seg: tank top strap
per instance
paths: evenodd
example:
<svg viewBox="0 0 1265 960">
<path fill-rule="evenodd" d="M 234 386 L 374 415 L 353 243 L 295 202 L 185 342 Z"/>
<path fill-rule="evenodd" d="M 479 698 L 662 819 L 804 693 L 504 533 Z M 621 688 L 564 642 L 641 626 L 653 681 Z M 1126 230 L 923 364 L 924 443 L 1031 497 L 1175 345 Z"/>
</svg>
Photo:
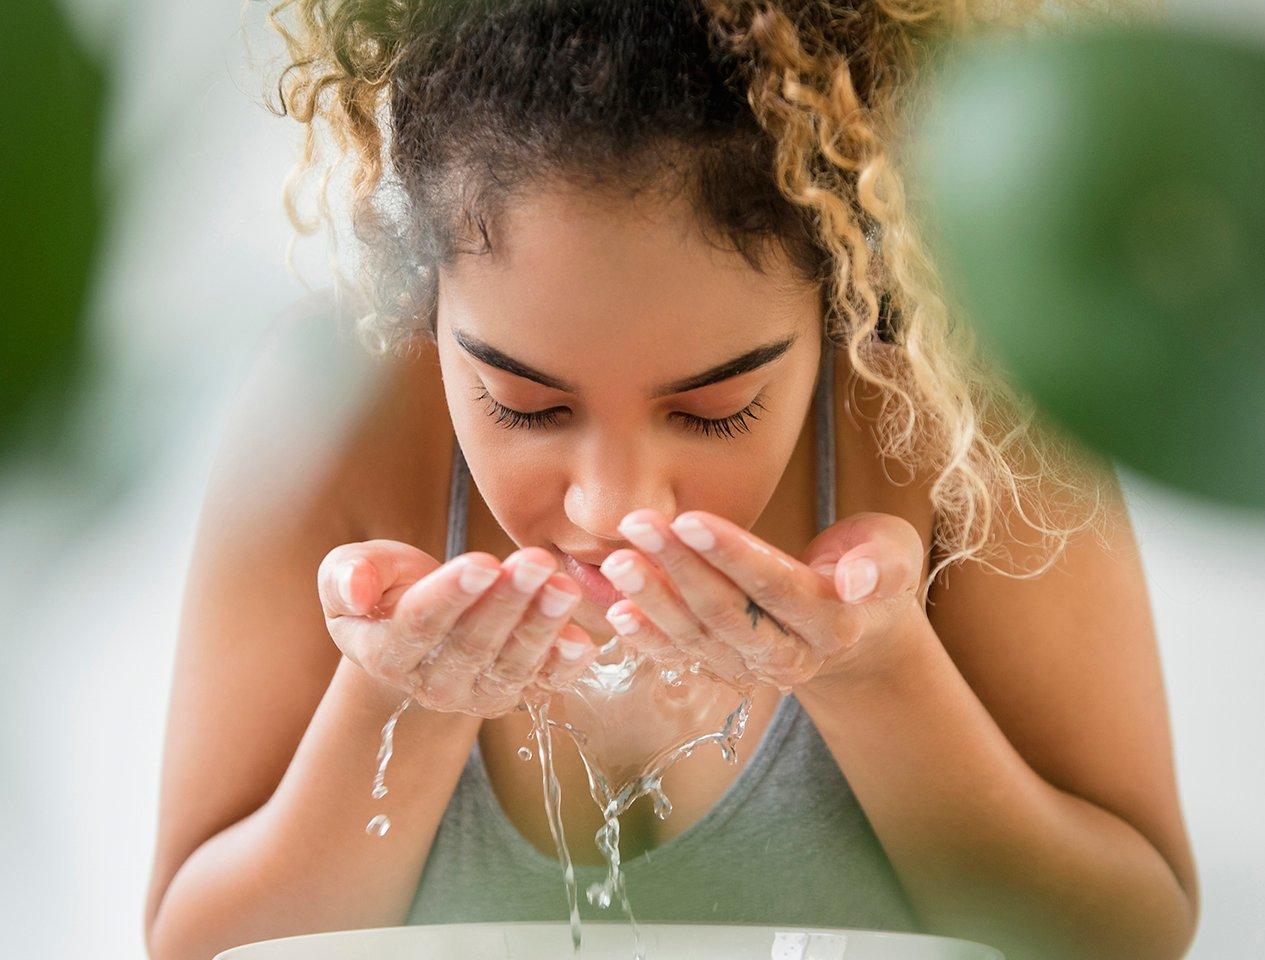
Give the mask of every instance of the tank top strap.
<svg viewBox="0 0 1265 960">
<path fill-rule="evenodd" d="M 465 552 L 467 548 L 468 510 L 470 477 L 467 463 L 455 433 L 452 439 L 452 458 L 448 504 L 445 555 L 445 562 Z"/>
<path fill-rule="evenodd" d="M 823 332 L 821 343 L 821 357 L 814 394 L 814 417 L 815 491 L 816 498 L 815 511 L 816 531 L 820 532 L 836 523 L 837 511 L 836 499 L 838 487 L 836 452 L 836 421 L 834 404 L 835 352 L 834 344 Z"/>
</svg>

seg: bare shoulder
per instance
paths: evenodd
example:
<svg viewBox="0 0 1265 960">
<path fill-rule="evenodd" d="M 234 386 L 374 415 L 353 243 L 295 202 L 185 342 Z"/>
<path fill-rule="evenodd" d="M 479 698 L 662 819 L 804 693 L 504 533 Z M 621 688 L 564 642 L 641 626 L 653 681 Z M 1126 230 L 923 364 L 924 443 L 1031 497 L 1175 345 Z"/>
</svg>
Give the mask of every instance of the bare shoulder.
<svg viewBox="0 0 1265 960">
<path fill-rule="evenodd" d="M 929 592 L 928 618 L 962 674 L 1009 739 L 1037 773 L 1054 786 L 1116 814 L 1145 836 L 1161 852 L 1188 893 L 1196 895 L 1196 872 L 1179 804 L 1166 699 L 1144 569 L 1119 481 L 1112 474 L 1108 484 L 1104 543 L 1090 530 L 1074 535 L 1053 565 L 1036 578 L 1020 579 L 970 561 L 945 568 Z M 1013 571 L 1038 569 L 1049 557 L 1038 549 L 1039 537 L 1011 505 L 1003 518 Z"/>
<path fill-rule="evenodd" d="M 1197 873 L 1179 805 L 1166 698 L 1145 573 L 1121 488 L 1114 475 L 1107 478 L 1103 538 L 1088 530 L 1073 537 L 1048 571 L 1032 579 L 1018 579 L 971 560 L 941 570 L 928 593 L 928 618 L 953 661 L 1001 729 L 1036 772 L 1054 786 L 1118 815 L 1145 836 L 1164 856 L 1187 893 L 1197 894 Z M 894 514 L 910 521 L 928 546 L 926 574 L 936 558 L 933 537 L 936 513 L 930 494 L 931 470 L 909 469 L 881 458 L 874 426 L 881 409 L 880 394 L 851 371 L 845 351 L 836 357 L 836 410 L 841 476 L 841 517 L 864 509 Z M 1035 570 L 1048 558 L 1040 550 L 1040 536 L 1011 503 L 998 524 L 1012 571 Z M 1024 514 L 1033 515 L 1031 502 L 1024 504 Z M 1036 465 L 1020 464 L 1029 473 Z"/>
<path fill-rule="evenodd" d="M 408 419 L 414 398 L 402 390 L 418 364 L 370 357 L 323 300 L 306 303 L 278 319 L 265 336 L 222 424 L 219 446 L 207 484 L 186 576 L 165 737 L 158 830 L 148 906 L 151 918 L 174 872 L 203 841 L 253 812 L 273 795 L 341 657 L 326 629 L 316 589 L 316 569 L 327 551 L 343 543 L 366 539 L 365 532 L 383 513 L 406 509 L 389 486 L 393 472 L 408 468 L 414 484 L 424 489 L 435 464 L 427 464 L 417 418 Z"/>
</svg>

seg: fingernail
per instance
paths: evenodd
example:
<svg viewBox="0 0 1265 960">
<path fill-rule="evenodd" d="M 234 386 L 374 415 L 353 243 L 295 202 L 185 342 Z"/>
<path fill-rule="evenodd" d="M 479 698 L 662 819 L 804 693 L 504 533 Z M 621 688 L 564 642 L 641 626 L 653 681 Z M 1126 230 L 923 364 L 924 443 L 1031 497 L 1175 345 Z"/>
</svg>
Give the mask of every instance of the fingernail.
<svg viewBox="0 0 1265 960">
<path fill-rule="evenodd" d="M 664 538 L 652 524 L 642 521 L 625 521 L 619 525 L 619 530 L 640 549 L 650 553 L 660 552 L 665 546 Z"/>
<path fill-rule="evenodd" d="M 620 635 L 627 636 L 636 632 L 639 628 L 637 620 L 630 614 L 621 612 L 619 613 L 607 613 L 606 617 Z"/>
<path fill-rule="evenodd" d="M 866 558 L 858 558 L 847 562 L 844 566 L 844 599 L 849 602 L 854 602 L 870 594 L 876 586 L 878 575 L 877 567 L 873 560 Z"/>
<path fill-rule="evenodd" d="M 675 534 L 690 547 L 696 550 L 705 551 L 712 549 L 716 542 L 714 535 L 702 522 L 695 517 L 689 516 L 676 517 L 670 525 Z"/>
<path fill-rule="evenodd" d="M 494 568 L 478 563 L 466 563 L 460 573 L 459 584 L 462 590 L 470 594 L 479 594 L 485 591 L 499 576 L 500 572 L 499 568 Z"/>
<path fill-rule="evenodd" d="M 541 591 L 540 610 L 545 616 L 553 618 L 561 616 L 570 610 L 580 599 L 578 595 L 558 588 L 551 584 L 546 583 Z"/>
<path fill-rule="evenodd" d="M 515 588 L 524 593 L 534 593 L 553 572 L 550 568 L 527 560 L 520 559 L 514 566 L 512 574 L 512 582 Z"/>
<path fill-rule="evenodd" d="M 559 652 L 563 660 L 574 661 L 581 659 L 587 652 L 590 646 L 588 643 L 560 638 L 557 643 Z"/>
<path fill-rule="evenodd" d="M 355 564 L 349 561 L 341 564 L 336 572 L 336 582 L 338 593 L 343 603 L 350 608 L 355 608 L 355 603 L 352 592 L 352 580 L 355 570 Z"/>
<path fill-rule="evenodd" d="M 625 593 L 637 593 L 645 587 L 644 576 L 632 559 L 626 556 L 615 560 L 609 557 L 604 561 L 600 568 L 601 572 L 618 588 Z"/>
</svg>

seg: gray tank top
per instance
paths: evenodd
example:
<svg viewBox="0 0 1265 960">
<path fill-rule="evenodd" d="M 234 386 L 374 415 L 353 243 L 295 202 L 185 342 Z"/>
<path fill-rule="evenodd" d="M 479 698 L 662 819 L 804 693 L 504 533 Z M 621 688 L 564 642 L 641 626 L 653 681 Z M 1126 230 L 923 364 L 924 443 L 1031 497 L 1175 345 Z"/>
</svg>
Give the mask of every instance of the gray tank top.
<svg viewBox="0 0 1265 960">
<path fill-rule="evenodd" d="M 623 862 L 631 907 L 640 921 L 820 926 L 923 932 L 872 827 L 812 721 L 792 694 L 782 698 L 759 744 L 744 741 L 738 749 L 754 750 L 751 759 L 709 813 L 665 844 Z M 440 823 L 406 923 L 566 920 L 568 914 L 560 864 L 534 847 L 511 822 L 494 793 L 476 740 Z M 819 531 L 834 523 L 836 482 L 832 350 L 825 349 L 815 394 L 816 517 Z M 446 555 L 449 559 L 464 552 L 469 473 L 455 441 Z M 605 911 L 590 906 L 582 892 L 605 875 L 605 866 L 576 866 L 582 917 L 588 921 L 624 921 L 617 904 Z M 585 836 L 568 839 L 570 846 L 593 841 Z"/>
</svg>

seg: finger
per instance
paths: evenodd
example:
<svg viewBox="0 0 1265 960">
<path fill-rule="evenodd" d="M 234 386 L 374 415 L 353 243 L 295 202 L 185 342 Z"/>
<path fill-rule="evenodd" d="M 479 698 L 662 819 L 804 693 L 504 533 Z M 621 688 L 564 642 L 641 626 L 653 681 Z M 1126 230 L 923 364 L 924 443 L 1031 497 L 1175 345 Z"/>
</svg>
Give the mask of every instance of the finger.
<svg viewBox="0 0 1265 960">
<path fill-rule="evenodd" d="M 597 653 L 597 649 L 586 632 L 575 623 L 568 623 L 559 633 L 547 659 L 537 674 L 535 683 L 546 691 L 558 691 L 572 683 L 586 671 Z"/>
<path fill-rule="evenodd" d="M 691 511 L 674 518 L 670 529 L 688 546 L 732 581 L 765 614 L 810 645 L 815 643 L 823 624 L 831 622 L 837 597 L 831 583 L 819 573 L 724 518 L 701 511 Z"/>
<path fill-rule="evenodd" d="M 373 676 L 393 685 L 406 687 L 418 678 L 416 671 L 420 662 L 440 641 L 456 618 L 476 600 L 478 595 L 461 589 L 459 582 L 464 580 L 468 585 L 475 579 L 486 585 L 501 574 L 499 563 L 492 555 L 466 554 L 445 564 L 411 585 L 394 602 L 388 619 L 373 615 L 359 616 L 345 615 L 329 621 L 330 632 L 343 652 Z"/>
<path fill-rule="evenodd" d="M 811 647 L 768 609 L 776 597 L 780 608 L 794 609 L 803 602 L 791 571 L 778 564 L 770 568 L 760 590 L 765 602 L 739 588 L 728 576 L 700 555 L 700 550 L 714 548 L 716 538 L 690 514 L 684 514 L 670 525 L 654 510 L 638 510 L 626 517 L 619 529 L 641 548 L 653 551 L 654 561 L 666 570 L 683 599 L 710 636 L 738 651 L 746 665 L 756 669 L 775 659 L 780 663 L 806 662 L 811 654 Z"/>
<path fill-rule="evenodd" d="M 547 658 L 562 627 L 581 598 L 580 588 L 566 575 L 556 574 L 543 585 L 536 601 L 506 641 L 495 661 L 477 680 L 477 689 L 490 695 L 500 695 L 519 691 L 532 680 Z"/>
<path fill-rule="evenodd" d="M 828 570 L 839 597 L 847 603 L 889 598 L 918 591 L 926 559 L 926 550 L 917 529 L 902 517 L 878 512 L 867 511 L 852 514 L 823 531 L 811 542 L 805 552 L 806 562 L 815 567 L 820 566 Z M 877 577 L 872 580 L 864 568 L 850 568 L 849 563 L 860 558 L 868 558 L 876 564 Z"/>
<path fill-rule="evenodd" d="M 475 676 L 485 671 L 495 660 L 540 587 L 556 571 L 556 562 L 551 554 L 542 548 L 534 547 L 515 552 L 502 566 L 507 573 L 467 611 L 457 621 L 447 633 L 433 658 L 431 673 L 463 681 L 472 688 Z"/>
<path fill-rule="evenodd" d="M 696 659 L 702 656 L 701 645 L 706 636 L 705 629 L 691 610 L 675 592 L 664 574 L 636 550 L 620 549 L 609 554 L 599 568 L 601 573 L 628 598 L 632 600 L 655 627 L 688 655 Z"/>
<path fill-rule="evenodd" d="M 411 585 L 439 567 L 440 563 L 424 551 L 410 545 L 396 541 L 380 539 L 341 545 L 328 552 L 319 565 L 317 574 L 318 594 L 327 618 L 365 615 L 388 590 L 399 584 Z"/>
<path fill-rule="evenodd" d="M 665 668 L 678 670 L 696 667 L 705 668 L 710 675 L 735 683 L 746 683 L 751 673 L 745 660 L 736 649 L 722 640 L 706 635 L 687 645 L 667 636 L 630 600 L 620 600 L 607 611 L 607 618 L 628 644 Z"/>
<path fill-rule="evenodd" d="M 697 658 L 698 654 L 686 650 L 665 634 L 630 600 L 621 600 L 612 605 L 606 612 L 606 619 L 630 647 L 644 654 L 663 666 L 673 668 L 686 666 Z"/>
<path fill-rule="evenodd" d="M 471 552 L 452 559 L 407 589 L 395 602 L 392 613 L 393 633 L 399 642 L 422 654 L 431 650 L 452 631 L 460 618 L 504 577 L 501 565 L 495 556 L 480 552 Z"/>
</svg>

